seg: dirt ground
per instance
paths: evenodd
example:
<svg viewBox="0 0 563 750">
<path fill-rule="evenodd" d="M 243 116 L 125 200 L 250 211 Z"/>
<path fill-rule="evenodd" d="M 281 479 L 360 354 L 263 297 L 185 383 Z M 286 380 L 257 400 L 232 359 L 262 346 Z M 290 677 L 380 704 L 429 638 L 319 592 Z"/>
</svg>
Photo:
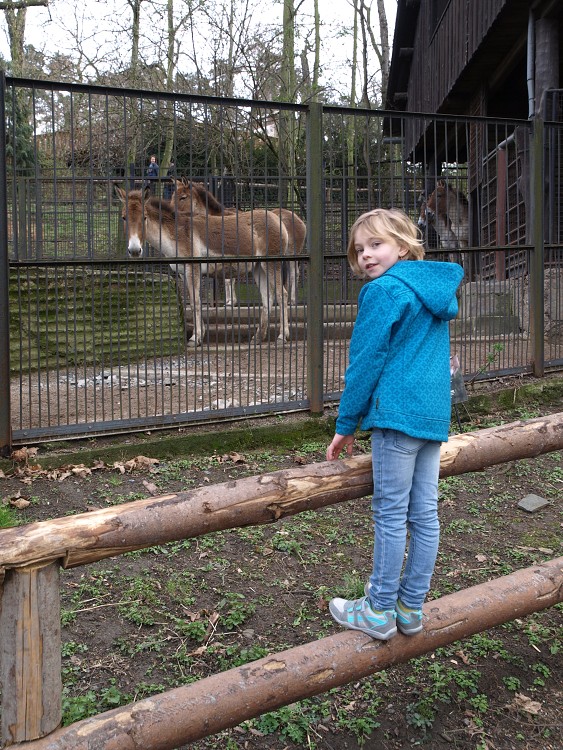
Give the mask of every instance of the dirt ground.
<svg viewBox="0 0 563 750">
<path fill-rule="evenodd" d="M 340 631 L 326 610 L 332 596 L 358 597 L 371 567 L 372 529 L 368 498 L 298 515 L 271 525 L 236 529 L 132 553 L 62 572 L 64 722 L 71 722 Z M 287 706 L 190 746 L 199 750 L 293 749 L 354 750 L 358 747 L 397 750 L 420 746 L 438 750 L 558 750 L 562 749 L 562 605 L 482 633 L 311 699 Z M 430 599 L 456 591 L 562 555 L 563 454 L 558 452 L 440 481 L 441 546 Z M 62 454 L 60 468 L 41 469 L 42 451 L 26 456 L 0 479 L 0 508 L 11 514 L 12 522 L 22 524 L 90 511 L 136 500 L 324 460 L 325 443 L 297 441 L 292 449 L 263 448 L 242 453 L 191 455 L 170 462 L 137 458 L 115 464 L 69 465 Z M 480 416 L 464 411 L 465 430 L 563 411 L 561 402 Z M 519 500 L 533 493 L 549 502 L 533 514 L 518 507 Z M 358 441 L 357 450 L 369 450 L 367 442 Z M 138 438 L 139 456 L 143 455 L 142 439 Z"/>
</svg>

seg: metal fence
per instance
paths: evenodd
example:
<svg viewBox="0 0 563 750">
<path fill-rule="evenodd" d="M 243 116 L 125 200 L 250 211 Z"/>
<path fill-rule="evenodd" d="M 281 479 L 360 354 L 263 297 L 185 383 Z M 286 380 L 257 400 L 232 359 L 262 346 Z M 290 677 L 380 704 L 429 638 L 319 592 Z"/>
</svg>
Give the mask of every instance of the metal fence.
<svg viewBox="0 0 563 750">
<path fill-rule="evenodd" d="M 321 411 L 325 402 L 341 394 L 360 281 L 350 273 L 345 252 L 349 227 L 361 212 L 377 206 L 399 206 L 422 225 L 430 260 L 454 259 L 467 271 L 460 298 L 460 315 L 451 328 L 452 350 L 458 355 L 466 380 L 510 373 L 543 373 L 545 368 L 563 366 L 562 211 L 562 126 L 553 95 L 550 120 L 512 121 L 370 111 L 311 104 L 307 106 L 63 84 L 8 78 L 2 80 L 0 166 L 5 177 L 0 186 L 0 302 L 5 310 L 0 371 L 0 441 L 1 445 L 156 428 L 294 410 Z M 285 208 L 287 243 L 278 251 L 268 240 L 259 266 L 243 254 L 243 236 L 229 245 L 226 226 L 242 226 L 248 215 L 220 216 L 222 268 L 206 268 L 193 239 L 195 225 L 176 213 L 176 234 L 185 224 L 191 237 L 165 252 L 164 242 L 145 243 L 141 258 L 129 258 L 126 247 L 133 220 L 129 203 L 123 205 L 114 188 L 117 184 L 128 197 L 144 190 L 168 204 L 178 208 L 169 177 L 199 182 L 230 211 L 250 212 L 252 241 L 261 242 L 258 216 Z M 432 224 L 426 210 L 438 185 L 457 197 L 445 219 L 438 212 Z M 202 270 L 201 290 L 195 302 L 205 329 L 201 345 L 192 347 L 194 267 Z M 300 217 L 307 225 L 306 243 L 301 246 L 290 217 Z M 160 167 L 159 178 L 150 180 L 145 170 L 153 153 Z M 209 247 L 211 202 L 207 204 L 203 245 Z M 283 272 L 289 300 L 272 287 Z M 263 341 L 257 333 L 264 308 L 269 314 Z M 263 304 L 251 270 L 262 274 Z M 415 143 L 410 134 L 423 130 L 424 136 Z M 288 321 L 288 340 L 278 338 Z M 289 270 L 299 268 L 293 287 Z"/>
</svg>

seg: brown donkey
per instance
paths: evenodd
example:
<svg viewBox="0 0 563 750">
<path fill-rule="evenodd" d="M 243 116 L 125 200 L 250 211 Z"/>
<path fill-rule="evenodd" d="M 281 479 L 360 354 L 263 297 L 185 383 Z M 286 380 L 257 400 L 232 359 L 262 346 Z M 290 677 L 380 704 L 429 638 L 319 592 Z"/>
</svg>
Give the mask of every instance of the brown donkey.
<svg viewBox="0 0 563 750">
<path fill-rule="evenodd" d="M 262 303 L 259 331 L 261 340 L 267 339 L 270 313 L 274 308 L 274 301 L 278 299 L 281 319 L 279 339 L 289 341 L 289 328 L 287 312 L 287 296 L 282 281 L 281 263 L 260 262 L 269 255 L 281 255 L 287 251 L 288 236 L 284 226 L 265 211 L 255 211 L 252 216 L 207 217 L 176 212 L 171 202 L 149 195 L 148 191 L 133 190 L 128 193 L 116 186 L 116 192 L 123 205 L 122 216 L 125 225 L 129 257 L 141 257 L 145 241 L 168 258 L 201 258 L 207 261 L 200 263 L 170 264 L 172 268 L 183 273 L 193 313 L 194 331 L 188 343 L 201 345 L 205 330 L 202 321 L 200 300 L 201 274 L 215 273 L 230 265 L 245 261 L 250 265 L 252 274 L 260 292 Z"/>
<path fill-rule="evenodd" d="M 180 212 L 194 215 L 215 216 L 242 215 L 259 212 L 265 209 L 256 209 L 252 212 L 240 212 L 235 209 L 227 208 L 216 199 L 211 192 L 207 190 L 203 184 L 184 179 L 176 181 L 176 190 L 170 201 Z M 287 254 L 296 255 L 303 255 L 306 236 L 306 225 L 298 215 L 289 209 L 279 208 L 267 209 L 269 214 L 280 218 L 275 221 L 281 221 L 287 232 L 288 236 Z M 298 261 L 287 261 L 289 272 L 286 286 L 290 302 L 295 305 L 297 299 L 297 286 L 300 265 Z"/>
<path fill-rule="evenodd" d="M 418 225 L 423 233 L 430 224 L 438 235 L 440 247 L 450 252 L 450 260 L 458 259 L 461 263 L 463 256 L 459 251 L 469 246 L 469 227 L 470 223 L 468 198 L 461 191 L 442 180 L 438 180 L 435 189 L 426 200 L 421 203 Z"/>
</svg>

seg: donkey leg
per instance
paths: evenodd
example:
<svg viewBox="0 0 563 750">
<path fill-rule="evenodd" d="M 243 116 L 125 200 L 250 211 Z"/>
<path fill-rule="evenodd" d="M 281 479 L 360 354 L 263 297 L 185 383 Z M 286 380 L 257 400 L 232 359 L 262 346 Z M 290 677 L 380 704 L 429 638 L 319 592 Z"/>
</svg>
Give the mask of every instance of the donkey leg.
<svg viewBox="0 0 563 750">
<path fill-rule="evenodd" d="M 269 329 L 269 309 L 274 307 L 274 298 L 275 290 L 268 276 L 266 271 L 260 263 L 255 263 L 252 268 L 252 274 L 255 282 L 259 290 L 261 299 L 260 322 L 258 327 L 252 340 L 267 340 Z"/>
<path fill-rule="evenodd" d="M 281 263 L 275 263 L 271 269 L 272 281 L 274 283 L 276 300 L 278 300 L 278 306 L 280 317 L 280 331 L 277 339 L 284 341 L 289 341 L 290 336 L 289 331 L 288 308 L 288 297 L 287 290 L 283 283 L 283 269 Z M 290 268 L 294 266 L 294 263 L 290 263 Z M 293 286 L 295 289 L 295 280 Z"/>
<path fill-rule="evenodd" d="M 228 306 L 232 306 L 237 304 L 236 283 L 236 278 L 225 278 L 225 304 Z"/>
<path fill-rule="evenodd" d="M 300 266 L 299 261 L 290 261 L 288 264 L 288 274 L 286 286 L 288 294 L 288 301 L 291 305 L 295 305 L 297 302 L 297 295 Z"/>
<path fill-rule="evenodd" d="M 192 335 L 187 344 L 196 347 L 202 344 L 204 329 L 202 321 L 201 306 L 201 268 L 193 264 L 184 266 L 184 278 L 192 310 L 194 327 Z"/>
</svg>

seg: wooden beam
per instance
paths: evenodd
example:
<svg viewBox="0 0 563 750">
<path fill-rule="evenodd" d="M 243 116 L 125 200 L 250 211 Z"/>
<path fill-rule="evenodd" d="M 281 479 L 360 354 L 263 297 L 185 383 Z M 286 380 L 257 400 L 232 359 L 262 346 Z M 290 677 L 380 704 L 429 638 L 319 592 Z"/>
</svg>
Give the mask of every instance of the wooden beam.
<svg viewBox="0 0 563 750">
<path fill-rule="evenodd" d="M 71 567 L 118 555 L 130 551 L 181 539 L 193 538 L 219 530 L 272 523 L 283 517 L 370 495 L 372 491 L 371 455 L 367 454 L 337 461 L 318 463 L 158 497 L 153 497 L 117 506 L 0 531 L 0 570 L 59 559 L 65 567 Z M 441 476 L 457 475 L 512 460 L 535 456 L 548 452 L 563 449 L 563 412 L 547 416 L 453 436 L 441 448 Z"/>
<path fill-rule="evenodd" d="M 62 712 L 60 597 L 59 564 L 55 563 L 25 567 L 7 571 L 0 593 L 0 684 L 2 688 L 2 715 L 0 737 L 0 744 L 21 742 L 47 735 L 60 725 Z"/>
<path fill-rule="evenodd" d="M 347 631 L 263 658 L 190 684 L 90 718 L 58 730 L 46 738 L 16 746 L 22 750 L 137 750 L 141 748 L 173 749 L 217 733 L 261 714 L 349 683 L 490 628 L 554 605 L 563 600 L 563 557 L 428 602 L 424 607 L 424 630 L 414 637 L 399 635 L 384 643 L 357 631 Z"/>
</svg>

